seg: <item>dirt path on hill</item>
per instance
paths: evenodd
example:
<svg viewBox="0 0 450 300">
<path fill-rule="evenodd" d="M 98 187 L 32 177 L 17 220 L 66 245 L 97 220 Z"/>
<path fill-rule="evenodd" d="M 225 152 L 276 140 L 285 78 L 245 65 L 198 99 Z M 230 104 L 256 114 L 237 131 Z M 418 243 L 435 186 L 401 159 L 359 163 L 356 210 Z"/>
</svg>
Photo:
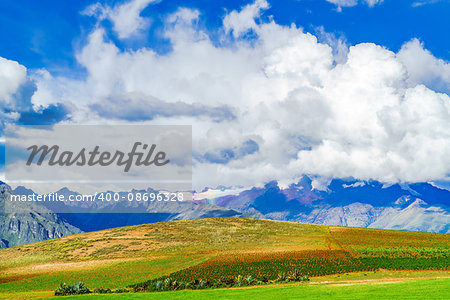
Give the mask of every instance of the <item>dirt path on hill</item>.
<svg viewBox="0 0 450 300">
<path fill-rule="evenodd" d="M 115 259 L 93 260 L 82 261 L 66 262 L 60 262 L 42 263 L 26 265 L 26 266 L 11 267 L 4 270 L 4 276 L 0 276 L 5 278 L 12 275 L 17 275 L 22 274 L 31 275 L 63 271 L 71 271 L 88 269 L 92 269 L 100 267 L 104 267 L 118 263 L 129 261 L 144 260 L 144 258 L 117 258 Z"/>
<path fill-rule="evenodd" d="M 371 283 L 372 284 L 388 284 L 406 281 L 426 279 L 445 279 L 445 278 L 449 279 L 450 275 L 442 275 L 444 276 L 430 277 L 418 277 L 390 278 L 370 279 L 350 280 L 328 281 L 324 281 L 310 282 L 309 285 L 314 285 L 327 284 L 337 286 L 343 286 L 363 284 Z"/>
</svg>

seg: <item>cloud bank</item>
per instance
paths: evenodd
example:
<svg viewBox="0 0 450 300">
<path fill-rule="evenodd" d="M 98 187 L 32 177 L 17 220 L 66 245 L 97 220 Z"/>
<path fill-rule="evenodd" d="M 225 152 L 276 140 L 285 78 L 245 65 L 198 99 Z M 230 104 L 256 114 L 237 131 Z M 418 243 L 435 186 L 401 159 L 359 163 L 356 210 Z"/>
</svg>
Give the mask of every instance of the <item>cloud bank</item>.
<svg viewBox="0 0 450 300">
<path fill-rule="evenodd" d="M 173 48 L 168 53 L 160 54 L 149 48 L 122 50 L 115 44 L 100 23 L 92 29 L 84 45 L 77 53 L 77 60 L 87 71 L 87 77 L 81 80 L 53 76 L 45 70 L 33 70 L 29 76 L 37 86 L 31 100 L 35 107 L 49 107 L 61 102 L 70 110 L 70 123 L 102 123 L 193 124 L 194 182 L 196 190 L 208 186 L 255 186 L 274 179 L 286 184 L 296 181 L 303 174 L 312 174 L 324 177 L 352 177 L 363 180 L 375 179 L 384 182 L 414 182 L 444 179 L 450 174 L 450 132 L 449 63 L 435 57 L 417 40 L 408 41 L 397 54 L 371 42 L 348 47 L 339 40 L 326 35 L 323 28 L 316 33 L 319 38 L 294 25 L 284 26 L 277 24 L 276 20 L 262 21 L 261 16 L 270 5 L 264 0 L 258 0 L 237 11 L 232 11 L 223 16 L 223 27 L 213 32 L 201 26 L 201 13 L 196 9 L 180 8 L 166 18 L 163 34 Z M 118 37 L 127 38 L 145 29 L 146 19 L 138 14 L 150 1 L 134 1 L 123 4 L 130 6 L 129 25 L 113 25 Z M 12 62 L 7 63 L 15 72 L 0 72 L 12 82 L 0 88 L 2 103 L 10 103 L 15 90 L 25 79 L 24 67 Z M 84 11 L 88 15 L 114 20 L 120 8 L 111 8 L 97 4 Z M 371 6 L 380 1 L 367 1 Z"/>
</svg>

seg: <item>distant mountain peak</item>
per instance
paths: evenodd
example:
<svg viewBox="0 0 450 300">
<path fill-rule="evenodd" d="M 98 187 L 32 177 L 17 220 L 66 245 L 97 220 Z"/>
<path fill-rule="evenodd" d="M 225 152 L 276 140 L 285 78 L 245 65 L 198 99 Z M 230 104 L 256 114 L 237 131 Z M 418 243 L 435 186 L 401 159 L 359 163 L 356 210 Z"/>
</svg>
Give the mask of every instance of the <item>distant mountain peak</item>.
<svg viewBox="0 0 450 300">
<path fill-rule="evenodd" d="M 413 198 L 409 195 L 405 195 L 407 196 L 402 196 L 397 199 L 394 203 L 396 205 L 403 206 L 407 204 L 408 204 L 413 201 Z"/>
<path fill-rule="evenodd" d="M 416 206 L 425 205 L 429 205 L 426 202 L 419 198 L 415 198 L 417 199 L 409 206 Z"/>
</svg>

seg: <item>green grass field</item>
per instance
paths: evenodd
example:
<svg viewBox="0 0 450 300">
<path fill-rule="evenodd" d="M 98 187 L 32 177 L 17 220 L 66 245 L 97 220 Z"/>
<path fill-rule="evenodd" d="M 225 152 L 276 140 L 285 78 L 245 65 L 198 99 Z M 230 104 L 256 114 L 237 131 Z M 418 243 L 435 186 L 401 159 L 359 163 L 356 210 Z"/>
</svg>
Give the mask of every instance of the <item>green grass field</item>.
<svg viewBox="0 0 450 300">
<path fill-rule="evenodd" d="M 211 290 L 166 292 L 156 293 L 142 293 L 110 295 L 68 296 L 60 299 L 124 299 L 171 299 L 175 300 L 194 299 L 297 299 L 377 299 L 450 299 L 450 279 L 424 279 L 420 280 L 415 280 L 386 283 L 372 283 L 345 285 L 330 284 L 314 285 L 292 285 L 269 287 L 263 287 L 243 288 Z"/>
<path fill-rule="evenodd" d="M 71 283 L 82 281 L 91 289 L 98 287 L 109 288 L 121 288 L 166 276 L 173 276 L 188 279 L 216 279 L 224 276 L 251 275 L 255 277 L 276 277 L 280 271 L 300 270 L 312 276 L 310 287 L 283 286 L 272 289 L 267 286 L 249 289 L 254 294 L 259 289 L 273 295 L 286 289 L 294 289 L 300 293 L 306 288 L 322 293 L 326 292 L 315 286 L 315 282 L 326 281 L 338 282 L 361 277 L 367 279 L 413 278 L 427 280 L 439 277 L 450 277 L 450 235 L 399 231 L 335 227 L 239 218 L 213 218 L 159 223 L 119 228 L 70 236 L 58 239 L 0 250 L 0 299 L 21 299 L 50 296 L 61 282 Z M 212 290 L 202 291 L 182 291 L 174 293 L 206 293 L 216 293 Z M 241 288 L 220 293 L 246 293 Z M 150 297 L 158 297 L 169 292 L 160 292 Z M 132 297 L 142 297 L 136 293 Z"/>
</svg>

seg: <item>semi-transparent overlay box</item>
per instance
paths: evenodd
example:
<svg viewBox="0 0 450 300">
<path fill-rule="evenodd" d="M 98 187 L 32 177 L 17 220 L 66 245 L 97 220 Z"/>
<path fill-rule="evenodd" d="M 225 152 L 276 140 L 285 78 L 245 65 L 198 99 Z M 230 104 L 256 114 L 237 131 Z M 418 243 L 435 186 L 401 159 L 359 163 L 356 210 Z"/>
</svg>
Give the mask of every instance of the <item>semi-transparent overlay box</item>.
<svg viewBox="0 0 450 300">
<path fill-rule="evenodd" d="M 192 199 L 192 126 L 174 125 L 67 125 L 41 126 L 23 126 L 11 125 L 5 129 L 5 181 L 12 187 L 4 195 L 4 212 L 25 212 L 30 210 L 43 212 L 70 213 L 142 213 L 163 210 L 171 211 L 171 207 Z"/>
</svg>

